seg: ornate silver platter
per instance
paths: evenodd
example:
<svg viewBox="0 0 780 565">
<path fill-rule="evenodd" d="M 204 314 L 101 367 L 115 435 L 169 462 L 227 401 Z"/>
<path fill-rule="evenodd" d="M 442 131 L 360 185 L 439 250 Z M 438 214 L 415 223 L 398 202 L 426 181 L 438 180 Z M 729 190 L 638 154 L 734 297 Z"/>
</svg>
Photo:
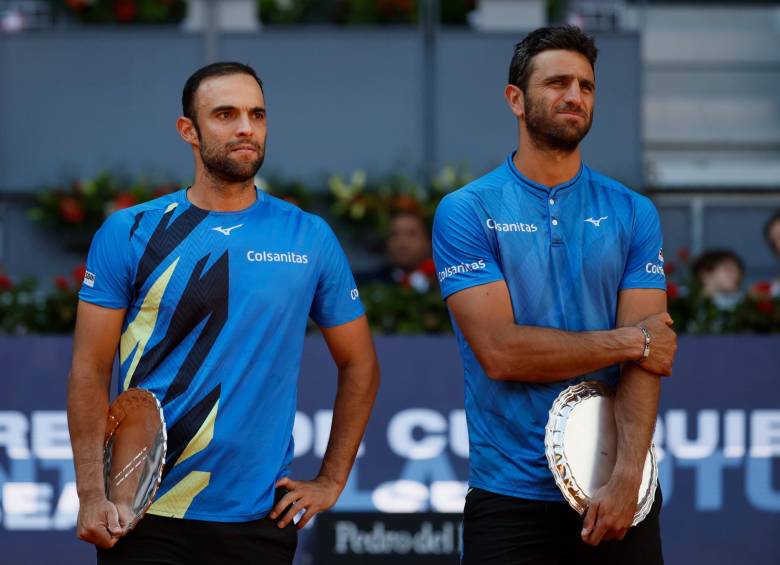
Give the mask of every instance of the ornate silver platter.
<svg viewBox="0 0 780 565">
<path fill-rule="evenodd" d="M 587 510 L 591 496 L 609 480 L 617 456 L 617 434 L 614 416 L 614 392 L 606 385 L 597 381 L 585 381 L 567 388 L 558 396 L 549 413 L 548 423 L 545 430 L 545 449 L 549 467 L 561 492 L 572 508 L 582 514 Z M 636 525 L 646 517 L 654 501 L 658 474 L 654 448 L 651 444 L 644 465 L 642 479 L 637 496 L 637 508 L 632 525 Z"/>
<path fill-rule="evenodd" d="M 132 529 L 143 516 L 151 504 L 159 486 L 164 466 L 167 442 L 166 428 L 161 405 L 153 393 L 143 389 L 131 388 L 119 395 L 110 405 L 104 443 L 104 484 L 107 498 L 115 504 L 119 513 L 120 521 L 126 532 Z"/>
</svg>

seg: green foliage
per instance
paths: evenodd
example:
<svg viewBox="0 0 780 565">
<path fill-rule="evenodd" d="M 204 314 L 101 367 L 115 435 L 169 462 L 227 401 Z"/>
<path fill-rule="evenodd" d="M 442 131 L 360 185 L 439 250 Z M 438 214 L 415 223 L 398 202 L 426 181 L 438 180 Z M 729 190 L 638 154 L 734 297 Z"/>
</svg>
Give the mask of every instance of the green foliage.
<svg viewBox="0 0 780 565">
<path fill-rule="evenodd" d="M 413 24 L 418 21 L 418 0 L 257 0 L 262 22 L 267 25 L 316 24 L 358 25 Z"/>
<path fill-rule="evenodd" d="M 46 292 L 42 291 L 38 281 L 30 277 L 25 278 L 14 284 L 10 278 L 0 273 L 0 332 L 12 335 L 23 335 L 31 333 L 49 334 L 54 333 L 70 333 L 74 330 L 77 302 L 77 292 L 83 278 L 84 270 L 82 265 L 73 270 L 71 280 L 61 275 L 54 279 L 53 290 Z"/>
<path fill-rule="evenodd" d="M 433 286 L 426 292 L 419 292 L 414 289 L 399 285 L 383 283 L 371 283 L 360 288 L 360 297 L 366 309 L 370 326 L 375 332 L 387 334 L 416 334 L 447 333 L 452 331 L 446 306 L 441 298 L 438 287 Z"/>
<path fill-rule="evenodd" d="M 393 213 L 404 211 L 419 214 L 431 225 L 436 207 L 445 195 L 469 182 L 470 176 L 461 168 L 445 167 L 428 186 L 401 175 L 370 179 L 366 173 L 358 170 L 347 177 L 335 175 L 328 180 L 328 193 L 282 177 L 256 178 L 256 185 L 271 194 L 308 210 L 315 208 L 328 210 L 336 221 L 354 229 L 358 243 L 370 251 L 387 235 Z M 704 334 L 780 332 L 780 298 L 772 297 L 771 283 L 757 283 L 732 310 L 718 309 L 707 297 L 703 296 L 692 275 L 687 251 L 683 250 L 678 255 L 679 264 L 666 261 L 669 310 L 678 332 Z M 144 181 L 124 182 L 106 172 L 93 179 L 72 183 L 69 188 L 42 192 L 30 214 L 34 220 L 55 231 L 59 240 L 83 238 L 84 250 L 95 230 L 113 210 L 148 200 L 173 190 L 178 185 L 152 185 Z M 377 332 L 407 334 L 451 332 L 450 322 L 446 307 L 440 298 L 434 265 L 429 261 L 409 277 L 397 284 L 376 282 L 361 286 L 360 291 L 372 329 Z M 70 278 L 60 276 L 54 279 L 53 291 L 44 292 L 37 281 L 29 278 L 14 283 L 0 272 L 0 332 L 13 334 L 69 332 L 73 329 L 78 288 L 83 278 L 84 265 L 75 269 Z"/>
<path fill-rule="evenodd" d="M 61 13 L 66 13 L 85 23 L 96 24 L 172 24 L 180 22 L 186 14 L 187 6 L 187 0 L 49 0 L 55 10 Z"/>
<path fill-rule="evenodd" d="M 29 218 L 54 232 L 69 247 L 78 251 L 86 251 L 92 236 L 112 212 L 165 195 L 178 187 L 174 184 L 152 184 L 142 179 L 135 182 L 123 181 L 105 171 L 92 179 L 81 180 L 73 182 L 67 188 L 56 188 L 40 192 L 36 198 L 36 205 L 28 211 Z"/>
</svg>

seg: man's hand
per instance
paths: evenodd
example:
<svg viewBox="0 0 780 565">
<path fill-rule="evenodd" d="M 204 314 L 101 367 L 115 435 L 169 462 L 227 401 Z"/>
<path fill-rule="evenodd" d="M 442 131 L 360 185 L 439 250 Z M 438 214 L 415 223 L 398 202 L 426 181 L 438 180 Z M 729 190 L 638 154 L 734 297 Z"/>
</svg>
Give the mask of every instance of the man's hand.
<svg viewBox="0 0 780 565">
<path fill-rule="evenodd" d="M 638 324 L 644 326 L 651 336 L 650 351 L 648 358 L 639 361 L 640 367 L 659 376 L 670 376 L 672 372 L 672 366 L 677 347 L 677 335 L 672 329 L 673 321 L 669 314 L 665 312 L 653 315 L 643 320 Z"/>
<path fill-rule="evenodd" d="M 305 510 L 297 524 L 298 529 L 303 528 L 315 514 L 330 508 L 335 504 L 341 492 L 343 487 L 336 482 L 324 476 L 320 476 L 311 481 L 295 481 L 287 477 L 280 479 L 276 484 L 276 488 L 284 488 L 288 490 L 287 494 L 281 499 L 271 511 L 270 516 L 273 520 L 279 517 L 277 525 L 283 529 L 301 510 Z"/>
<path fill-rule="evenodd" d="M 102 495 L 98 495 L 89 498 L 81 497 L 77 525 L 77 534 L 78 538 L 104 549 L 113 547 L 126 532 L 120 524 L 119 514 L 115 505 Z"/>
<path fill-rule="evenodd" d="M 586 513 L 581 534 L 582 540 L 589 545 L 596 546 L 603 541 L 614 540 L 622 540 L 631 526 L 637 507 L 638 492 L 641 481 L 641 475 L 638 481 L 634 479 L 626 480 L 613 477 L 607 484 L 598 489 L 591 499 L 590 504 Z"/>
</svg>

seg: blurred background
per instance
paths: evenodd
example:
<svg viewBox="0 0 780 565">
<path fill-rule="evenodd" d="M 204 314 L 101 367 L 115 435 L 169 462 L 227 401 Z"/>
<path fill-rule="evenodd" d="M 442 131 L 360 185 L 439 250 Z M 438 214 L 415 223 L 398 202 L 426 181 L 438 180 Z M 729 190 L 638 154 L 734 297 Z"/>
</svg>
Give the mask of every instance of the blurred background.
<svg viewBox="0 0 780 565">
<path fill-rule="evenodd" d="M 10 563 L 77 563 L 92 556 L 73 534 L 77 504 L 64 411 L 64 394 L 76 300 L 91 236 L 109 213 L 181 188 L 192 181 L 191 153 L 175 131 L 184 81 L 197 67 L 221 59 L 252 64 L 264 81 L 269 123 L 268 155 L 256 183 L 265 190 L 327 218 L 347 249 L 376 338 L 384 377 L 379 403 L 349 487 L 336 508 L 304 533 L 298 563 L 455 563 L 467 470 L 467 450 L 461 370 L 447 311 L 439 297 L 430 251 L 430 223 L 442 196 L 497 166 L 516 145 L 516 124 L 502 97 L 513 46 L 532 28 L 570 22 L 595 35 L 599 49 L 595 123 L 583 146 L 587 164 L 654 199 L 663 223 L 670 310 L 683 337 L 675 377 L 666 382 L 656 433 L 665 503 L 664 536 L 668 563 L 780 563 L 780 387 L 780 36 L 780 3 L 767 1 L 543 0 L 0 0 L 0 487 L 0 539 Z M 335 372 L 315 331 L 307 340 L 296 425 L 296 473 L 315 474 L 327 437 Z"/>
</svg>

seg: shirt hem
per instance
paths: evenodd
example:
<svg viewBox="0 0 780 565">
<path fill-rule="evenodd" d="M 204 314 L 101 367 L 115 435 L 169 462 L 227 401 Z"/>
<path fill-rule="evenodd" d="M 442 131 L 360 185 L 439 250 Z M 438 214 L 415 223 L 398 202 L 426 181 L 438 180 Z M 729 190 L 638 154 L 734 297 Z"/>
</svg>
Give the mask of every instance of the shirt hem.
<svg viewBox="0 0 780 565">
<path fill-rule="evenodd" d="M 270 509 L 264 512 L 249 514 L 228 515 L 220 514 L 214 514 L 206 512 L 190 512 L 185 509 L 177 509 L 172 512 L 163 512 L 150 509 L 146 513 L 160 517 L 190 520 L 198 520 L 218 522 L 245 522 L 258 520 L 264 518 L 270 513 Z"/>
<path fill-rule="evenodd" d="M 502 276 L 498 276 L 491 279 L 475 281 L 472 283 L 459 285 L 450 291 L 449 288 L 446 292 L 442 289 L 442 300 L 446 301 L 447 298 L 456 293 L 466 289 L 491 283 L 501 281 L 505 281 L 505 278 Z"/>
<path fill-rule="evenodd" d="M 317 319 L 313 321 L 321 328 L 331 328 L 346 324 L 356 320 L 365 314 L 364 309 L 362 311 L 351 317 L 347 317 L 342 321 L 337 320 L 333 321 L 318 322 Z"/>
<path fill-rule="evenodd" d="M 497 494 L 531 500 L 547 501 L 552 502 L 565 501 L 560 492 L 553 494 L 535 491 L 530 491 L 519 489 L 506 488 L 495 485 L 488 485 L 478 481 L 469 481 L 469 486 Z"/>
<path fill-rule="evenodd" d="M 115 309 L 125 309 L 129 307 L 126 304 L 116 301 L 107 300 L 95 297 L 91 297 L 83 296 L 80 292 L 78 297 L 81 301 L 106 308 Z"/>
<path fill-rule="evenodd" d="M 618 290 L 631 289 L 655 289 L 666 290 L 666 282 L 647 283 L 643 283 L 628 283 L 624 285 L 619 286 Z"/>
</svg>

